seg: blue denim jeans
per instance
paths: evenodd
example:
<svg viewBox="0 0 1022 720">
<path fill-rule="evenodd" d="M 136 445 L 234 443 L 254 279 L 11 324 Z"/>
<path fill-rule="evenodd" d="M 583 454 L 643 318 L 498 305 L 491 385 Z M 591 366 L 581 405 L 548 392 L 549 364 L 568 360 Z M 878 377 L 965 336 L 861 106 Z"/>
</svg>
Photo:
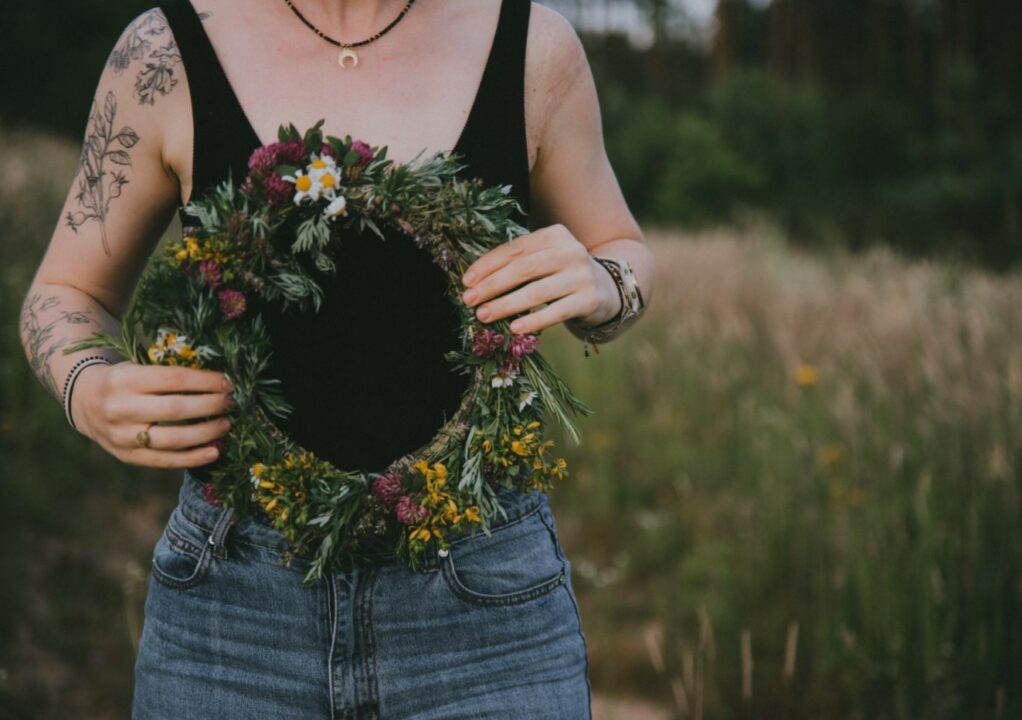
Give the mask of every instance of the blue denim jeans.
<svg viewBox="0 0 1022 720">
<path fill-rule="evenodd" d="M 587 650 L 570 570 L 545 493 L 499 490 L 508 517 L 491 520 L 491 533 L 456 536 L 448 552 L 431 551 L 424 568 L 415 571 L 395 561 L 330 575 L 308 587 L 301 582 L 308 562 L 298 557 L 289 568 L 279 564 L 288 541 L 262 517 L 252 514 L 236 522 L 233 511 L 212 505 L 203 498 L 201 483 L 185 470 L 179 501 L 154 549 L 143 630 L 136 664 L 132 719 L 161 720 L 283 718 L 351 720 L 526 718 L 591 719 Z"/>
</svg>

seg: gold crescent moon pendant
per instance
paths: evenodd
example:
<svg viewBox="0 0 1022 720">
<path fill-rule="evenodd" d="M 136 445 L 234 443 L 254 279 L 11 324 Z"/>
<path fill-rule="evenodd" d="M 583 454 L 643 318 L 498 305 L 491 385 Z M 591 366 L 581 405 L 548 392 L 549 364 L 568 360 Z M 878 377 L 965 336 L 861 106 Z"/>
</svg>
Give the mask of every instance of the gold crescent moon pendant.
<svg viewBox="0 0 1022 720">
<path fill-rule="evenodd" d="M 351 67 L 357 66 L 359 59 L 357 53 L 351 48 L 344 48 L 338 55 L 338 63 L 340 67 L 345 69 L 348 67 L 344 62 L 349 58 L 353 60 Z"/>
</svg>

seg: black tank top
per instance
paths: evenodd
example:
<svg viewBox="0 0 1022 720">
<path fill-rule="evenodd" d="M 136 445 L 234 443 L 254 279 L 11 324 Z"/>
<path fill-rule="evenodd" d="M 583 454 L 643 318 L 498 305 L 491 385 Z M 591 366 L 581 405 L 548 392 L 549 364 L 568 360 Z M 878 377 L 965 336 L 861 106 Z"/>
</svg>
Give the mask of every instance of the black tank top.
<svg viewBox="0 0 1022 720">
<path fill-rule="evenodd" d="M 458 313 L 446 294 L 448 280 L 443 271 L 405 236 L 389 230 L 384 241 L 367 231 L 361 236 L 345 235 L 337 250 L 338 274 L 320 279 L 325 297 L 319 312 L 284 313 L 269 305 L 253 304 L 265 319 L 274 350 L 263 376 L 281 379 L 281 392 L 294 409 L 288 418 L 275 421 L 295 442 L 343 470 L 382 471 L 394 460 L 425 445 L 456 410 L 471 378 L 453 369 L 444 353 L 461 348 Z M 531 0 L 501 0 L 498 24 L 480 84 L 464 129 L 454 149 L 466 166 L 459 173 L 463 178 L 480 177 L 486 185 L 508 184 L 525 213 L 517 218 L 524 226 L 529 208 L 529 171 L 524 110 L 524 75 L 526 42 Z M 193 198 L 226 179 L 229 171 L 237 184 L 246 176 L 248 156 L 261 144 L 228 81 L 190 0 L 160 0 L 188 77 L 194 125 Z M 213 464 L 189 470 L 201 479 Z M 179 205 L 181 223 L 195 222 Z"/>
</svg>

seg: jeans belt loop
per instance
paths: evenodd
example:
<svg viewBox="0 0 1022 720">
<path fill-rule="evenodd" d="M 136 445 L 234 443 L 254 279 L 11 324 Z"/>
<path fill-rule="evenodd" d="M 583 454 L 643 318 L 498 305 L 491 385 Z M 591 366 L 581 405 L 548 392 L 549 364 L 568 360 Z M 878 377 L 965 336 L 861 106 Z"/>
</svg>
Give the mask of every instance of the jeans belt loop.
<svg viewBox="0 0 1022 720">
<path fill-rule="evenodd" d="M 213 528 L 208 541 L 212 547 L 212 553 L 214 557 L 221 559 L 226 558 L 226 537 L 230 529 L 235 522 L 235 511 L 233 507 L 226 507 L 222 511 Z"/>
</svg>

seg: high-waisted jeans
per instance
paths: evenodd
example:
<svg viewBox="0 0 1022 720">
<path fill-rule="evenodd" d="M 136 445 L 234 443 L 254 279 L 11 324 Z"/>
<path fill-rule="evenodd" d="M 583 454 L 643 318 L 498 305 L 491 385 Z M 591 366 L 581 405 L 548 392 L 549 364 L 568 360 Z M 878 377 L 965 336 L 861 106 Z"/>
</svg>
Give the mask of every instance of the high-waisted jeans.
<svg viewBox="0 0 1022 720">
<path fill-rule="evenodd" d="M 135 670 L 133 720 L 249 720 L 253 718 L 361 720 L 524 718 L 591 719 L 587 652 L 570 570 L 545 493 L 499 490 L 508 517 L 491 520 L 491 534 L 457 535 L 447 553 L 431 551 L 424 568 L 415 571 L 396 561 L 332 574 L 310 586 L 302 584 L 308 561 L 297 557 L 289 568 L 280 565 L 288 541 L 262 517 L 253 514 L 233 523 L 233 512 L 205 501 L 200 482 L 185 470 L 179 499 L 154 550 L 143 628 Z"/>
</svg>

